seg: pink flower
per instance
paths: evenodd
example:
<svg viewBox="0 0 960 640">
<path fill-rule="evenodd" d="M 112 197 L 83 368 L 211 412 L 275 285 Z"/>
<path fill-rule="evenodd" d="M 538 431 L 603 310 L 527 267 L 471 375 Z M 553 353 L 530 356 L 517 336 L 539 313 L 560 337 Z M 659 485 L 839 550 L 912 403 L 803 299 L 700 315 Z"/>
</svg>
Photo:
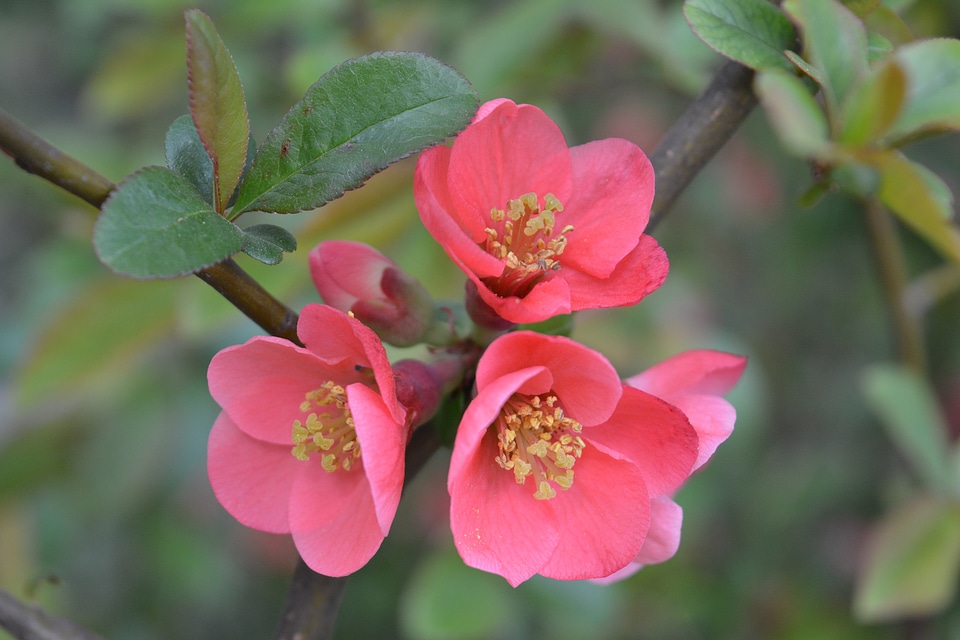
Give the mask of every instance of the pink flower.
<svg viewBox="0 0 960 640">
<path fill-rule="evenodd" d="M 477 394 L 465 412 L 457 433 L 447 482 L 451 500 L 451 525 L 459 554 L 469 566 L 502 575 L 514 586 L 536 574 L 566 580 L 605 577 L 626 566 L 640 551 L 650 526 L 651 508 L 650 497 L 673 492 L 688 475 L 697 455 L 696 433 L 681 412 L 665 402 L 636 389 L 623 386 L 614 368 L 602 355 L 566 338 L 519 331 L 496 339 L 479 360 L 476 380 Z"/>
<path fill-rule="evenodd" d="M 255 337 L 244 344 L 224 349 L 213 358 L 208 373 L 210 392 L 223 410 L 215 422 L 208 444 L 208 472 L 214 492 L 224 508 L 243 524 L 269 533 L 291 533 L 303 560 L 316 572 L 331 576 L 344 576 L 360 568 L 372 557 L 389 531 L 400 497 L 404 472 L 404 449 L 408 434 L 405 411 L 396 398 L 393 373 L 380 340 L 358 321 L 330 307 L 314 304 L 303 309 L 297 329 L 306 349 L 275 337 Z"/>
<path fill-rule="evenodd" d="M 643 151 L 624 139 L 606 139 L 568 148 L 561 131 L 539 108 L 501 99 L 483 104 L 471 125 L 448 147 L 435 147 L 423 152 L 416 167 L 414 189 L 416 203 L 424 225 L 476 287 L 479 297 L 501 317 L 515 323 L 535 322 L 581 309 L 632 305 L 660 286 L 669 270 L 665 254 L 652 237 L 644 234 L 654 194 L 654 173 Z"/>
<path fill-rule="evenodd" d="M 426 289 L 414 278 L 405 273 L 391 260 L 370 246 L 357 242 L 333 240 L 320 243 L 310 252 L 309 259 L 312 278 L 325 303 L 346 312 L 351 312 L 362 322 L 371 328 L 383 339 L 393 344 L 405 346 L 417 343 L 432 324 L 433 312 L 433 301 Z"/>
<path fill-rule="evenodd" d="M 733 431 L 736 415 L 735 409 L 721 396 L 729 391 L 738 381 L 746 366 L 746 358 L 722 352 L 706 350 L 691 350 L 668 359 L 627 380 L 627 384 L 664 400 L 683 411 L 696 431 L 699 441 L 699 453 L 691 472 L 696 471 L 710 458 L 716 449 Z M 663 562 L 673 557 L 679 548 L 682 522 L 682 509 L 668 494 L 653 497 L 652 508 L 653 516 L 646 540 L 636 558 L 624 569 L 598 582 L 611 582 L 629 577 L 645 565 Z"/>
</svg>

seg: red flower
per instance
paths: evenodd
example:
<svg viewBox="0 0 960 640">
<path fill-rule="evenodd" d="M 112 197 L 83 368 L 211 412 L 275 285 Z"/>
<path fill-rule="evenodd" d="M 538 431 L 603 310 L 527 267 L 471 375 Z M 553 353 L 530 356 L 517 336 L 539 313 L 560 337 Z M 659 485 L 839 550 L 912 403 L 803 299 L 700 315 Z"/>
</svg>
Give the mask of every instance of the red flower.
<svg viewBox="0 0 960 640">
<path fill-rule="evenodd" d="M 303 560 L 318 573 L 339 577 L 358 570 L 372 557 L 389 531 L 400 497 L 404 471 L 404 449 L 408 434 L 405 412 L 396 398 L 393 374 L 380 340 L 358 321 L 330 307 L 313 304 L 304 308 L 297 329 L 306 349 L 274 337 L 254 337 L 245 344 L 224 349 L 213 358 L 207 375 L 211 394 L 223 409 L 211 432 L 208 449 L 208 474 L 217 499 L 238 521 L 253 528 L 274 533 L 291 533 Z"/>
<path fill-rule="evenodd" d="M 483 104 L 471 125 L 456 138 L 452 147 L 434 147 L 422 153 L 415 172 L 414 195 L 424 225 L 475 285 L 481 299 L 501 317 L 515 323 L 534 322 L 581 309 L 632 305 L 657 288 L 667 276 L 668 264 L 665 254 L 653 238 L 642 233 L 647 223 L 654 193 L 654 176 L 650 162 L 639 148 L 623 139 L 608 139 L 568 148 L 560 129 L 538 108 L 502 99 Z"/>
<path fill-rule="evenodd" d="M 359 320 L 372 329 L 385 341 L 401 346 L 417 344 L 431 326 L 434 314 L 432 298 L 419 281 L 405 273 L 391 260 L 372 247 L 358 242 L 333 240 L 319 243 L 309 254 L 311 276 L 324 302 L 329 305 L 346 312 L 352 312 Z"/>
<path fill-rule="evenodd" d="M 738 381 L 746 366 L 746 358 L 718 351 L 691 350 L 668 359 L 627 380 L 627 384 L 663 399 L 684 412 L 696 432 L 699 440 L 699 453 L 691 473 L 701 467 L 712 455 L 718 446 L 733 432 L 736 415 L 735 409 L 721 396 L 729 391 Z M 626 568 L 599 582 L 611 582 L 628 577 L 645 565 L 663 562 L 673 557 L 679 546 L 682 522 L 682 508 L 665 494 L 653 498 L 653 517 L 646 541 L 635 559 Z"/>
<path fill-rule="evenodd" d="M 467 565 L 502 575 L 514 586 L 537 574 L 559 579 L 604 578 L 627 565 L 640 551 L 650 524 L 650 497 L 672 492 L 687 476 L 696 457 L 696 434 L 682 413 L 672 406 L 641 391 L 622 385 L 615 370 L 602 355 L 566 338 L 521 331 L 499 337 L 483 354 L 477 368 L 477 394 L 464 413 L 455 441 L 448 480 L 451 503 L 451 524 L 457 549 Z"/>
</svg>

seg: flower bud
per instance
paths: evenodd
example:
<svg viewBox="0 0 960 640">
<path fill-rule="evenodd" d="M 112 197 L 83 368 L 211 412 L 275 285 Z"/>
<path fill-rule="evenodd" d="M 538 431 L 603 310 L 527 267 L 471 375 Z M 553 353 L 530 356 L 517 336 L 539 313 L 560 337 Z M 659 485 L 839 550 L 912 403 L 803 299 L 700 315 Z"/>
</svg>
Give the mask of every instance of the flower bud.
<svg viewBox="0 0 960 640">
<path fill-rule="evenodd" d="M 432 298 L 419 281 L 401 270 L 394 262 L 373 248 L 363 243 L 335 240 L 320 243 L 310 253 L 310 269 L 314 283 L 325 303 L 343 311 L 352 313 L 356 318 L 376 332 L 382 340 L 398 346 L 408 346 L 421 342 L 433 323 L 434 307 Z"/>
</svg>

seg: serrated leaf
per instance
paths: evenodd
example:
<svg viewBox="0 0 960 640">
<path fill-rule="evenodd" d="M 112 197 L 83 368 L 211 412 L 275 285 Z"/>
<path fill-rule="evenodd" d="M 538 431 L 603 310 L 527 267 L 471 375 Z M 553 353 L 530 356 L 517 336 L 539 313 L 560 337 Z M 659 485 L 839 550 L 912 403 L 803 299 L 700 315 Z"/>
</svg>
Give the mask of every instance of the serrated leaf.
<svg viewBox="0 0 960 640">
<path fill-rule="evenodd" d="M 754 83 L 754 89 L 782 143 L 791 151 L 804 157 L 818 157 L 827 152 L 829 144 L 827 122 L 822 110 L 801 80 L 793 75 L 778 71 L 766 71 L 757 74 Z"/>
<path fill-rule="evenodd" d="M 282 261 L 284 252 L 292 252 L 296 250 L 297 246 L 296 238 L 287 230 L 276 225 L 266 224 L 259 224 L 244 229 L 245 240 L 242 251 L 254 259 L 269 265 L 277 264 Z"/>
<path fill-rule="evenodd" d="M 453 69 L 425 55 L 410 53 L 377 53 L 343 63 L 320 78 L 307 92 L 303 100 L 294 106 L 264 141 L 238 194 L 232 217 L 251 210 L 290 213 L 316 208 L 356 187 L 391 163 L 439 142 L 461 130 L 468 124 L 477 107 L 477 96 L 468 82 Z"/>
<path fill-rule="evenodd" d="M 840 107 L 849 92 L 868 71 L 868 54 L 866 32 L 862 21 L 851 11 L 835 0 L 784 0 L 782 7 L 800 27 L 804 46 L 804 57 L 818 69 L 830 116 L 835 129 L 839 128 Z"/>
<path fill-rule="evenodd" d="M 932 391 L 924 380 L 916 373 L 903 367 L 888 365 L 877 365 L 868 369 L 863 376 L 863 391 L 870 406 L 882 423 L 899 450 L 910 463 L 914 471 L 925 483 L 927 487 L 934 491 L 948 492 L 952 490 L 952 477 L 947 458 L 948 448 L 947 427 Z"/>
<path fill-rule="evenodd" d="M 792 25 L 779 9 L 765 0 L 685 0 L 683 9 L 684 15 L 691 28 L 707 45 L 726 56 L 756 70 L 775 68 L 790 70 L 791 66 L 782 53 L 793 46 L 796 36 Z"/>
<path fill-rule="evenodd" d="M 174 303 L 177 287 L 171 282 L 136 282 L 124 279 L 110 278 L 88 286 L 50 318 L 50 323 L 42 329 L 25 363 L 15 379 L 15 393 L 21 405 L 31 406 L 90 392 L 92 386 L 108 380 L 172 327 Z"/>
<path fill-rule="evenodd" d="M 893 149 L 865 156 L 866 161 L 879 169 L 881 176 L 881 185 L 877 196 L 889 209 L 944 256 L 955 264 L 960 265 L 960 232 L 951 221 L 953 213 L 948 202 L 944 201 L 944 187 L 937 186 L 931 173 Z"/>
<path fill-rule="evenodd" d="M 857 145 L 875 141 L 884 136 L 896 120 L 906 95 L 906 75 L 896 60 L 891 60 L 886 63 L 873 68 L 868 76 L 852 90 L 843 106 L 843 130 L 839 138 L 841 142 Z"/>
<path fill-rule="evenodd" d="M 176 119 L 167 132 L 165 139 L 165 154 L 168 168 L 178 173 L 189 181 L 198 191 L 206 201 L 213 205 L 213 164 L 200 138 L 192 119 L 188 114 Z"/>
<path fill-rule="evenodd" d="M 105 202 L 94 228 L 93 243 L 98 256 L 103 263 L 120 274 L 138 278 L 165 278 L 188 274 L 225 259 L 242 248 L 244 236 L 240 229 L 215 212 L 187 179 L 164 167 L 147 167 L 126 178 Z"/>
<path fill-rule="evenodd" d="M 907 503 L 886 517 L 877 527 L 858 580 L 853 611 L 860 621 L 875 622 L 930 615 L 939 612 L 951 602 L 955 593 L 960 565 L 960 507 L 955 503 L 921 495 Z"/>
<path fill-rule="evenodd" d="M 905 45 L 896 50 L 893 55 L 906 71 L 908 88 L 904 106 L 892 132 L 894 136 L 912 135 L 922 131 L 945 128 L 960 129 L 960 41 L 951 39 L 932 39 Z"/>
<path fill-rule="evenodd" d="M 185 10 L 187 42 L 187 65 L 191 114 L 201 139 L 213 163 L 215 200 L 216 211 L 223 212 L 238 183 L 244 167 L 250 131 L 247 111 L 240 79 L 232 58 L 209 17 L 198 9 Z"/>
</svg>

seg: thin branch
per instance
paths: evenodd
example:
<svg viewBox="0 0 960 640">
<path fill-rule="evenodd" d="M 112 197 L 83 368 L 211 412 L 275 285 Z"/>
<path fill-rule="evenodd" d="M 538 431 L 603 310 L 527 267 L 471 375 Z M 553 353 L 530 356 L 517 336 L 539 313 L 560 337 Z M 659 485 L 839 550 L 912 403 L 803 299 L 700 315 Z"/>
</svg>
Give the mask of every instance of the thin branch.
<svg viewBox="0 0 960 640">
<path fill-rule="evenodd" d="M 739 127 L 758 102 L 752 91 L 753 71 L 735 62 L 729 60 L 720 67 L 710 84 L 671 127 L 650 157 L 656 178 L 656 194 L 649 223 L 646 230 L 648 234 L 664 218 L 676 199 L 702 168 L 722 147 Z"/>
<path fill-rule="evenodd" d="M 907 294 L 909 282 L 906 261 L 895 223 L 892 216 L 876 198 L 870 198 L 864 201 L 864 212 L 882 287 L 884 291 L 891 320 L 898 345 L 900 363 L 921 374 L 926 373 L 925 341 L 920 316 L 911 315 L 908 305 Z"/>
<path fill-rule="evenodd" d="M 116 186 L 95 171 L 54 147 L 28 129 L 4 110 L 0 109 L 0 149 L 13 158 L 17 165 L 29 173 L 36 175 L 62 188 L 99 209 Z M 197 276 L 216 290 L 269 334 L 299 342 L 296 334 L 297 314 L 274 298 L 232 260 L 228 260 L 197 272 Z"/>
<path fill-rule="evenodd" d="M 101 640 L 99 636 L 84 629 L 71 621 L 45 612 L 38 607 L 21 602 L 6 590 L 0 589 L 0 627 L 19 640 Z"/>
</svg>

